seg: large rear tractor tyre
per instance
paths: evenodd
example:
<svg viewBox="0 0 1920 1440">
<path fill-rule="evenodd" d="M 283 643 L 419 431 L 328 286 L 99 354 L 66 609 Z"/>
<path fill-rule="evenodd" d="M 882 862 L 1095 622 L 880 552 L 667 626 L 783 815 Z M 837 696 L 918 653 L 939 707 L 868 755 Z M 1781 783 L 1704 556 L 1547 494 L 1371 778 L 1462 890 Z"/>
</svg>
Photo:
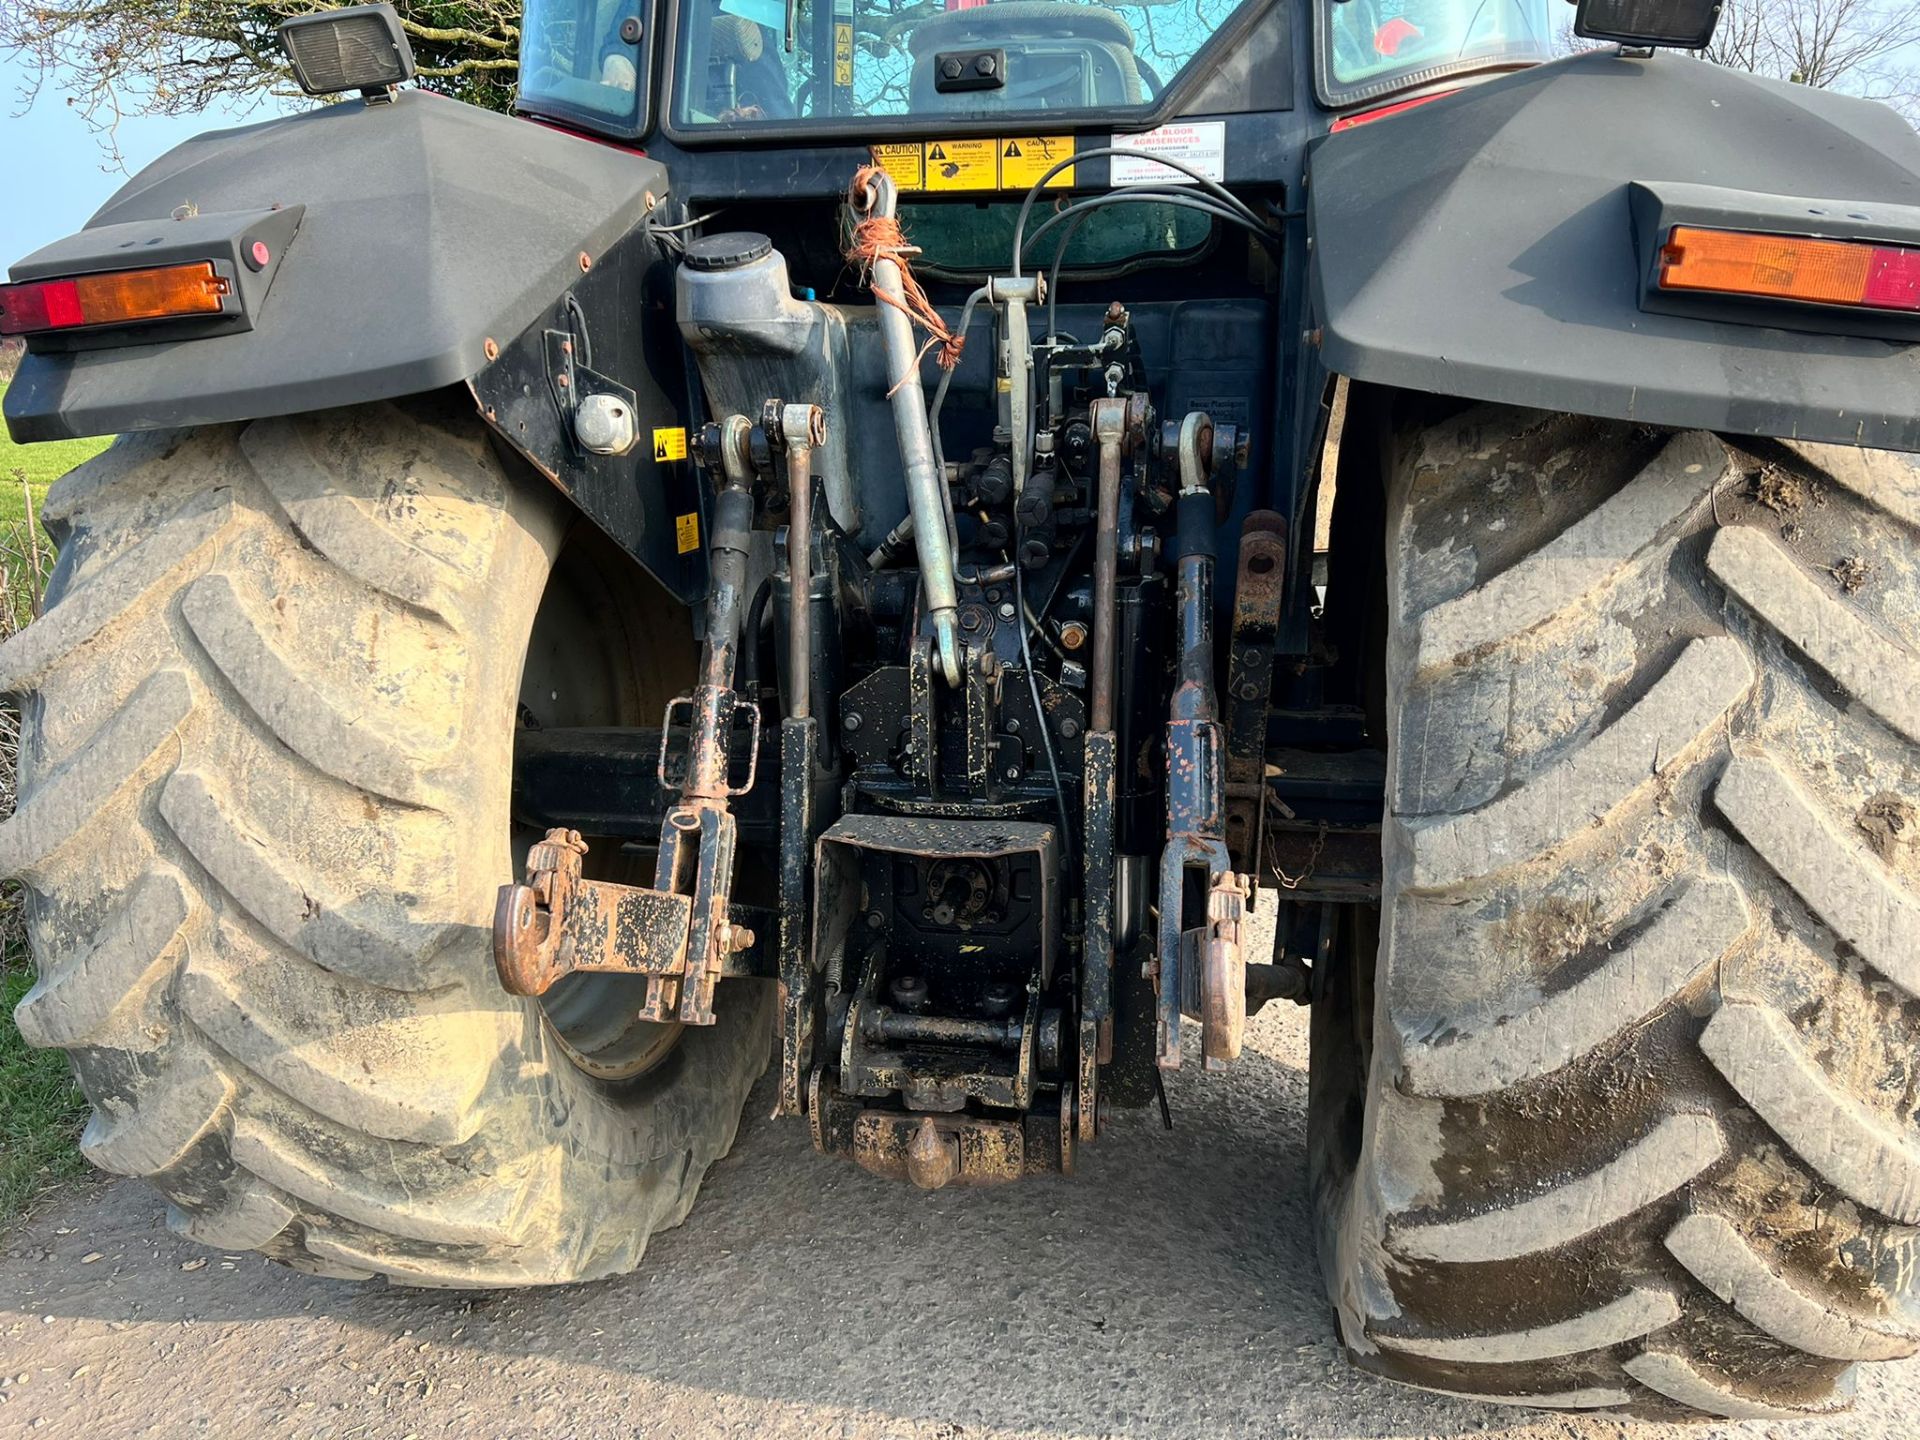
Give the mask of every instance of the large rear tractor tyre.
<svg viewBox="0 0 1920 1440">
<path fill-rule="evenodd" d="M 1313 1152 L 1325 1267 L 1346 1345 L 1366 1369 L 1431 1388 L 1520 1405 L 1746 1418 L 1826 1413 L 1851 1397 L 1854 1364 L 1920 1349 L 1915 1283 L 1920 1168 L 1920 471 L 1911 458 L 1844 448 L 1761 443 L 1487 406 L 1444 415 L 1430 407 L 1381 446 L 1390 623 L 1384 658 L 1390 773 L 1380 937 L 1319 983 Z"/>
<path fill-rule="evenodd" d="M 746 1092 L 769 1055 L 771 1004 L 763 984 L 729 981 L 719 1024 L 642 1045 L 599 1030 L 614 1059 L 594 1074 L 544 1007 L 503 992 L 490 959 L 494 891 L 514 875 L 510 798 L 514 731 L 548 700 L 565 710 L 555 655 L 536 654 L 537 704 L 521 693 L 523 666 L 547 594 L 577 606 L 580 582 L 563 557 L 567 512 L 543 481 L 508 471 L 461 405 L 428 400 L 123 440 L 54 487 L 45 512 L 62 544 L 44 618 L 0 649 L 0 687 L 22 698 L 20 806 L 0 832 L 0 868 L 24 881 L 39 979 L 16 1013 L 30 1043 L 67 1048 L 95 1110 L 81 1147 L 99 1167 L 151 1179 L 168 1198 L 175 1230 L 219 1249 L 256 1249 L 304 1271 L 432 1285 L 493 1286 L 574 1281 L 630 1270 L 653 1232 L 682 1220 L 709 1165 L 731 1145 Z M 605 633 L 666 619 L 611 612 L 596 618 Z"/>
</svg>

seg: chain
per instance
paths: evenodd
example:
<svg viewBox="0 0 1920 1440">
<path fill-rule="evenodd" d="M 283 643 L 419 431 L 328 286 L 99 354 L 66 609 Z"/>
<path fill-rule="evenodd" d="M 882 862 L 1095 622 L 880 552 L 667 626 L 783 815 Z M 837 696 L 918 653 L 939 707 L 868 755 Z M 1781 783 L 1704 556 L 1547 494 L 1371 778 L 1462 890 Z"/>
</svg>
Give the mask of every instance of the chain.
<svg viewBox="0 0 1920 1440">
<path fill-rule="evenodd" d="M 1276 860 L 1269 860 L 1269 866 L 1282 888 L 1290 891 L 1296 890 L 1313 875 L 1317 862 L 1324 849 L 1328 833 L 1327 822 L 1321 821 L 1304 869 L 1298 877 L 1287 875 Z"/>
</svg>

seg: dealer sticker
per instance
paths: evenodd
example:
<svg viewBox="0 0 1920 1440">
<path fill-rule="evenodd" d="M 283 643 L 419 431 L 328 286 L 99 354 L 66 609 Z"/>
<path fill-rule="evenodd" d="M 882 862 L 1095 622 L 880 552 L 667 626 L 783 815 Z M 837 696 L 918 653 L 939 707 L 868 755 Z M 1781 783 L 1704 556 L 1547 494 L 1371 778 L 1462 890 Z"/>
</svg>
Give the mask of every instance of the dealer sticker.
<svg viewBox="0 0 1920 1440">
<path fill-rule="evenodd" d="M 1112 136 L 1112 145 L 1178 161 L 1203 177 L 1216 182 L 1224 180 L 1225 121 L 1203 121 L 1170 124 L 1142 134 Z M 1154 183 L 1197 184 L 1193 176 L 1151 159 L 1114 155 L 1110 162 L 1110 183 L 1115 187 Z"/>
</svg>

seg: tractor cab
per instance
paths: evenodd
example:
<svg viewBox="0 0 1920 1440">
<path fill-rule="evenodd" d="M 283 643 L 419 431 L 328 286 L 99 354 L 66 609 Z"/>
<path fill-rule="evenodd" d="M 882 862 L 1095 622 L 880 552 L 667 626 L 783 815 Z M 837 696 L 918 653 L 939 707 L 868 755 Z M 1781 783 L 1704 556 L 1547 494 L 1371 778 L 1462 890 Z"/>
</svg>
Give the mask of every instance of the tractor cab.
<svg viewBox="0 0 1920 1440">
<path fill-rule="evenodd" d="M 523 33 L 520 108 L 619 139 L 639 138 L 664 120 L 673 133 L 731 131 L 746 141 L 788 124 L 803 131 L 865 132 L 880 140 L 903 121 L 1073 119 L 1143 128 L 1237 50 L 1311 56 L 1315 95 L 1332 111 L 1547 60 L 1555 51 L 1552 0 L 1318 0 L 1294 6 L 1251 0 L 1198 0 L 1191 5 L 1074 0 L 837 0 L 678 0 L 657 21 L 639 0 L 528 0 Z M 1236 102 L 1241 110 L 1291 110 L 1289 83 L 1253 87 Z M 671 92 L 669 104 L 653 104 L 656 87 Z M 649 28 L 671 26 L 663 44 Z"/>
</svg>

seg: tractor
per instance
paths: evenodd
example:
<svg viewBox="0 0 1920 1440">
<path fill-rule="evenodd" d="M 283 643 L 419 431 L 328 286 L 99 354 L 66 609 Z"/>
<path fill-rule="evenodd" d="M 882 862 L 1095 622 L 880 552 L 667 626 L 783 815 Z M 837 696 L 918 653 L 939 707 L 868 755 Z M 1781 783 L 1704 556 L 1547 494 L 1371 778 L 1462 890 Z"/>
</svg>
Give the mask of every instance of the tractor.
<svg viewBox="0 0 1920 1440">
<path fill-rule="evenodd" d="M 15 1017 L 31 1044 L 67 1049 L 93 1109 L 81 1146 L 97 1166 L 157 1185 L 178 1234 L 324 1276 L 467 1288 L 569 1283 L 622 1274 L 688 1212 L 754 1088 L 823 1158 L 922 1189 L 1064 1182 L 1124 1110 L 1164 1112 L 1166 1071 L 1231 1068 L 1262 1005 L 1310 1009 L 1307 1175 L 1327 1290 L 1347 1352 L 1368 1371 L 1489 1402 L 1643 1415 L 1802 1416 L 1846 1404 L 1856 1363 L 1920 1349 L 1920 466 L 1920 137 L 1888 107 L 1704 64 L 1709 0 L 527 0 L 514 116 L 423 89 L 395 11 L 370 4 L 288 20 L 279 38 L 311 110 L 190 140 L 133 177 L 80 232 L 12 265 L 0 322 L 27 350 L 4 407 L 16 440 L 118 435 L 45 500 L 59 554 L 41 619 L 0 648 L 0 681 L 21 715 L 19 807 L 0 829 L 0 867 L 22 885 L 39 978 Z"/>
</svg>

